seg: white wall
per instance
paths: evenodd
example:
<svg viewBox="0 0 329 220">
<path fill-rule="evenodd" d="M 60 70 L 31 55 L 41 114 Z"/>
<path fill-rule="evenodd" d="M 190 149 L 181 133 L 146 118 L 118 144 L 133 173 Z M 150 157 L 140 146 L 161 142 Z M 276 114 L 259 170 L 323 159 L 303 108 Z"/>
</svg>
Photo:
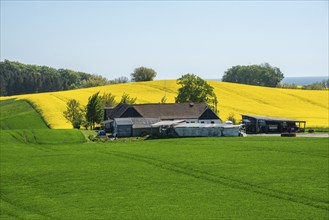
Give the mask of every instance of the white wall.
<svg viewBox="0 0 329 220">
<path fill-rule="evenodd" d="M 221 120 L 207 120 L 191 119 L 182 119 L 189 123 L 197 123 L 212 124 L 221 124 Z"/>
</svg>

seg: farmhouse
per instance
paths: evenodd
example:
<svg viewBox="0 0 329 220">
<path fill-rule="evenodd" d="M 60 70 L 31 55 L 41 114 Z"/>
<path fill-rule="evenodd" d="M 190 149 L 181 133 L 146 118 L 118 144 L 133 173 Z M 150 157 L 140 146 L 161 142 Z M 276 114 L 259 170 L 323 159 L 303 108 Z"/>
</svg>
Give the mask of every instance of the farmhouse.
<svg viewBox="0 0 329 220">
<path fill-rule="evenodd" d="M 275 133 L 294 132 L 298 132 L 305 131 L 306 121 L 297 120 L 284 118 L 278 118 L 261 116 L 247 115 L 242 115 L 242 123 L 245 124 L 246 128 L 246 132 L 247 134 L 258 133 Z"/>
<path fill-rule="evenodd" d="M 125 104 L 120 104 L 113 108 L 105 108 L 104 115 L 104 120 L 113 120 L 116 118 L 159 118 L 161 121 L 166 120 L 184 120 L 188 123 L 220 124 L 221 120 L 216 114 L 216 113 L 209 108 L 206 103 L 171 103 L 169 104 L 135 104 L 131 105 Z"/>
<path fill-rule="evenodd" d="M 163 122 L 168 121 L 179 121 L 187 123 L 214 124 L 221 124 L 221 119 L 204 103 L 180 103 L 162 104 L 159 103 L 155 104 L 120 104 L 113 108 L 107 106 L 104 110 L 104 122 L 102 122 L 107 132 L 112 132 L 119 137 L 136 136 L 141 136 L 147 134 L 152 134 L 153 131 L 159 131 L 159 129 L 152 129 L 151 125 L 161 121 Z"/>
</svg>

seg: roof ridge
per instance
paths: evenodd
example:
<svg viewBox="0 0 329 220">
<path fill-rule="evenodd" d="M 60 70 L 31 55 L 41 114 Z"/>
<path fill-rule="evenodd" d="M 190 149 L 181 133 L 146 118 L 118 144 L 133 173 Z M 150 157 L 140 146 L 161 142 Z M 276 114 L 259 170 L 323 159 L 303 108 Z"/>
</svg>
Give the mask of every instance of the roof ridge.
<svg viewBox="0 0 329 220">
<path fill-rule="evenodd" d="M 189 104 L 193 103 L 195 105 L 199 105 L 203 104 L 208 105 L 204 102 L 197 103 L 193 102 L 185 102 L 183 103 L 145 103 L 131 104 L 130 106 L 145 105 L 176 105 Z"/>
</svg>

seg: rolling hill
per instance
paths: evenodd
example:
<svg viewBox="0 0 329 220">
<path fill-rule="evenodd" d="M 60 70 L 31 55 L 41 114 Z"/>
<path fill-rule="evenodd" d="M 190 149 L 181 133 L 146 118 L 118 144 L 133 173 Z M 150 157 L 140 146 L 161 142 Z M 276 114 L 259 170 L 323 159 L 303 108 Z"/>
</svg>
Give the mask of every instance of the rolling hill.
<svg viewBox="0 0 329 220">
<path fill-rule="evenodd" d="M 301 120 L 307 120 L 307 127 L 329 127 L 329 117 L 328 113 L 329 103 L 329 90 L 320 91 L 310 90 L 297 90 L 274 88 L 270 88 L 229 83 L 212 81 L 208 81 L 215 89 L 219 102 L 218 107 L 219 111 L 219 116 L 225 121 L 230 114 L 234 113 L 237 120 L 241 119 L 240 114 L 248 114 L 291 118 Z M 69 99 L 76 98 L 81 104 L 86 105 L 89 97 L 94 93 L 100 91 L 100 93 L 109 92 L 116 96 L 118 101 L 124 92 L 133 97 L 137 97 L 137 103 L 159 103 L 162 97 L 166 94 L 167 102 L 169 103 L 173 102 L 179 87 L 174 80 L 159 80 L 158 81 L 131 83 L 110 85 L 98 87 L 65 91 L 45 93 L 20 95 L 7 97 L 0 97 L 0 100 L 15 98 L 19 100 L 27 100 L 33 103 L 42 116 L 52 128 L 71 128 L 71 126 L 65 119 L 62 114 L 66 107 L 66 103 Z"/>
<path fill-rule="evenodd" d="M 21 100 L 16 101 L 15 99 L 8 99 L 0 102 L 0 130 L 23 129 L 46 129 L 48 128 L 46 124 L 41 117 L 35 110 L 27 101 Z"/>
<path fill-rule="evenodd" d="M 162 139 L 145 141 L 138 139 L 131 141 L 86 142 L 86 138 L 79 129 L 50 129 L 28 101 L 32 101 L 52 125 L 63 117 L 61 113 L 67 99 L 76 98 L 85 104 L 87 97 L 96 91 L 110 91 L 119 97 L 123 91 L 139 98 L 139 102 L 156 101 L 162 94 L 161 81 L 145 83 L 136 83 L 64 92 L 17 96 L 17 100 L 10 97 L 2 97 L 0 104 L 0 176 L 1 182 L 0 219 L 237 219 L 327 219 L 329 211 L 328 194 L 328 138 L 316 138 L 249 137 L 241 138 L 190 138 Z M 279 111 L 283 114 L 289 113 L 289 108 L 284 112 L 277 104 L 286 100 L 288 106 L 297 105 L 302 106 L 313 115 L 318 112 L 325 119 L 325 111 L 321 106 L 322 92 L 310 101 L 302 91 L 280 90 L 221 83 L 214 83 L 217 92 L 221 97 L 222 103 L 230 103 L 222 108 L 221 115 L 225 109 L 241 111 L 245 104 L 248 111 L 260 112 L 264 109 L 254 106 L 268 106 L 273 102 L 273 108 L 267 108 L 268 111 Z M 174 80 L 166 83 L 168 97 L 171 102 L 175 94 Z M 58 116 L 50 119 L 51 114 Z M 66 124 L 58 124 L 57 128 Z"/>
</svg>

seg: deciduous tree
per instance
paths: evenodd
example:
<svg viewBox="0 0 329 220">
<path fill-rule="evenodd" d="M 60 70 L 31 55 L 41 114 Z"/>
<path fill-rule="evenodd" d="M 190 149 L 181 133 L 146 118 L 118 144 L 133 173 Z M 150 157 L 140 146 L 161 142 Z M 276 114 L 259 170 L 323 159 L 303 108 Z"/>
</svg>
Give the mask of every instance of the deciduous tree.
<svg viewBox="0 0 329 220">
<path fill-rule="evenodd" d="M 68 99 L 66 111 L 63 112 L 63 116 L 70 122 L 71 122 L 72 126 L 79 129 L 83 120 L 84 117 L 83 110 L 80 105 L 80 104 L 77 100 L 73 99 L 70 99 L 69 101 Z"/>
<path fill-rule="evenodd" d="M 120 84 L 127 83 L 128 82 L 128 78 L 124 76 L 120 76 L 122 77 L 115 78 L 114 80 L 110 80 L 110 84 Z"/>
<path fill-rule="evenodd" d="M 96 123 L 100 123 L 103 119 L 104 115 L 104 106 L 102 97 L 98 94 L 100 93 L 98 92 L 88 98 L 88 103 L 86 107 L 86 120 L 91 124 L 91 128 L 94 129 Z"/>
<path fill-rule="evenodd" d="M 283 73 L 281 72 L 279 68 L 275 67 L 273 67 L 266 63 L 261 65 L 239 66 L 234 66 L 226 71 L 223 76 L 222 79 L 223 82 L 230 82 L 242 84 L 254 85 L 270 87 L 276 87 L 281 81 L 284 77 Z"/>
<path fill-rule="evenodd" d="M 86 87 L 92 87 L 101 86 L 109 84 L 109 81 L 104 77 L 100 75 L 92 75 L 92 76 L 87 79 L 88 80 L 83 80 L 82 83 L 82 87 L 88 88 Z"/>
<path fill-rule="evenodd" d="M 204 102 L 208 104 L 216 113 L 217 111 L 217 107 L 218 101 L 215 93 L 213 87 L 206 82 L 206 81 L 199 77 L 194 74 L 185 74 L 178 79 L 178 84 L 182 86 L 178 90 L 178 95 L 175 99 L 176 103 L 192 102 L 199 103 Z"/>
<path fill-rule="evenodd" d="M 138 82 L 143 81 L 151 81 L 155 78 L 157 74 L 153 69 L 144 67 L 138 67 L 140 68 L 136 68 L 132 74 L 131 72 L 132 81 Z"/>
<path fill-rule="evenodd" d="M 121 98 L 120 103 L 130 104 L 134 104 L 136 102 L 137 98 L 138 97 L 133 98 L 128 95 L 129 94 L 124 93 Z"/>
<path fill-rule="evenodd" d="M 104 107 L 112 107 L 118 104 L 117 103 L 115 100 L 115 96 L 110 93 L 104 93 L 102 97 L 103 101 Z"/>
</svg>

